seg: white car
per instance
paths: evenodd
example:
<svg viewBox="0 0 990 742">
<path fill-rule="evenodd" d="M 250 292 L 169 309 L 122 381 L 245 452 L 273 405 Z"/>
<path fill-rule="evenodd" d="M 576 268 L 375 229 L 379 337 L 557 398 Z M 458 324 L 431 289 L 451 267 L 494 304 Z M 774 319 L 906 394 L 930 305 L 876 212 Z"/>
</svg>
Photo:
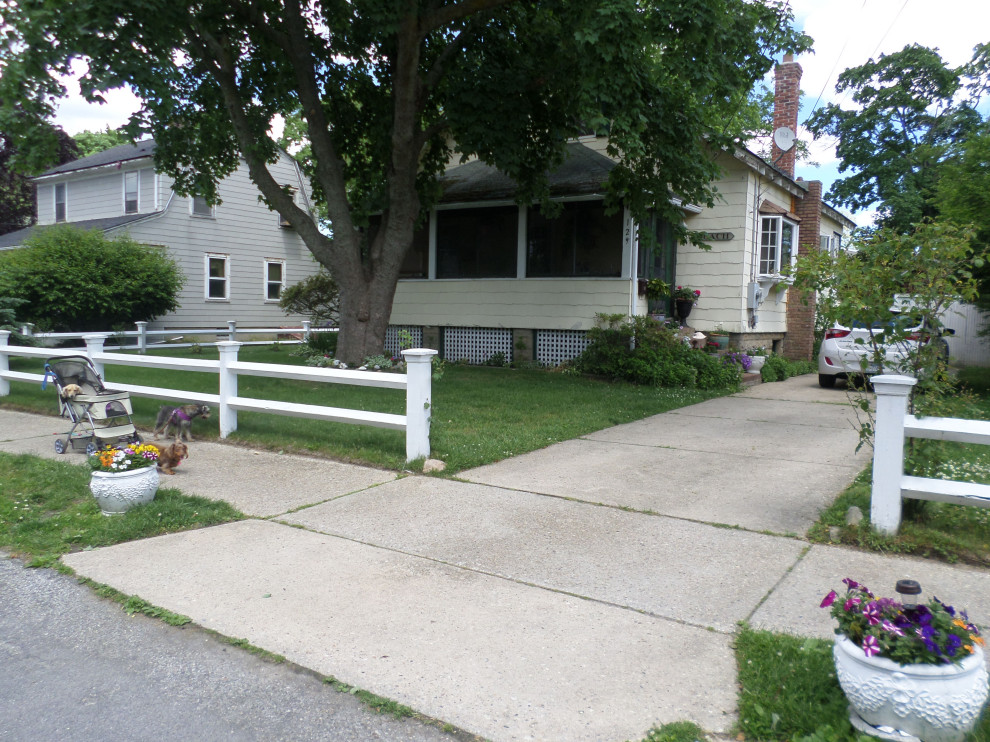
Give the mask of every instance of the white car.
<svg viewBox="0 0 990 742">
<path fill-rule="evenodd" d="M 822 388 L 833 388 L 838 380 L 872 375 L 880 372 L 874 360 L 874 350 L 870 340 L 870 329 L 864 324 L 856 323 L 853 327 L 835 326 L 826 330 L 818 358 L 819 383 Z M 919 342 L 927 342 L 931 335 L 923 331 L 923 325 L 908 315 L 896 315 L 892 322 L 911 322 L 907 338 L 900 342 L 883 344 L 885 326 L 874 325 L 872 333 L 884 355 L 884 372 L 911 373 L 909 366 L 909 355 L 918 348 Z M 941 333 L 935 336 L 935 342 L 939 343 L 943 360 L 948 361 L 948 346 Z M 952 334 L 952 330 L 942 330 L 946 334 Z"/>
</svg>

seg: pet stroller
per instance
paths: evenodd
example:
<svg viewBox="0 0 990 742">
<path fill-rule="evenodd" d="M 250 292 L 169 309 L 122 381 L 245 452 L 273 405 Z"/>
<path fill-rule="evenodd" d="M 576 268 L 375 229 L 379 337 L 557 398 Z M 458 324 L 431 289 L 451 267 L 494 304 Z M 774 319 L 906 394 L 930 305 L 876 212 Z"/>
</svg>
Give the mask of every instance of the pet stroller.
<svg viewBox="0 0 990 742">
<path fill-rule="evenodd" d="M 130 417 L 132 409 L 129 393 L 106 389 L 92 362 L 86 356 L 66 356 L 48 359 L 45 368 L 45 383 L 49 375 L 54 381 L 58 395 L 60 415 L 68 418 L 74 423 L 64 438 L 56 438 L 54 445 L 56 453 L 61 454 L 71 448 L 75 450 L 85 449 L 87 455 L 107 446 L 115 446 L 121 443 L 140 443 L 141 439 Z"/>
</svg>

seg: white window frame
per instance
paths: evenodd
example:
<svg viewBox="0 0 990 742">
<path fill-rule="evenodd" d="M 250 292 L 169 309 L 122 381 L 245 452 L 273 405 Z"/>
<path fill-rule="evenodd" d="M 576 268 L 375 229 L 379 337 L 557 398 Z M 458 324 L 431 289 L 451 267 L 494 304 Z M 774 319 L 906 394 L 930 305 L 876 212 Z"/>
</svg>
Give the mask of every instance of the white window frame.
<svg viewBox="0 0 990 742">
<path fill-rule="evenodd" d="M 63 223 L 68 221 L 68 203 L 67 182 L 53 184 L 53 217 L 55 223 Z M 59 192 L 61 188 L 62 198 L 61 202 L 62 210 L 61 218 L 59 218 Z"/>
<path fill-rule="evenodd" d="M 190 215 L 196 218 L 211 219 L 215 218 L 215 205 L 207 204 L 204 196 L 194 196 L 189 197 L 190 209 Z M 209 214 L 197 212 L 196 208 L 197 200 L 209 208 Z"/>
<path fill-rule="evenodd" d="M 208 253 L 204 256 L 204 297 L 207 302 L 229 302 L 230 298 L 230 256 L 226 254 Z M 219 280 L 215 277 L 211 277 L 210 268 L 212 260 L 222 260 L 224 267 L 224 297 L 211 296 L 210 291 L 211 281 Z"/>
<path fill-rule="evenodd" d="M 140 170 L 126 171 L 122 174 L 123 188 L 123 212 L 125 215 L 130 214 L 135 214 L 140 213 Z M 128 203 L 128 189 L 127 185 L 128 179 L 133 175 L 134 183 L 134 209 L 129 211 L 127 207 Z"/>
<path fill-rule="evenodd" d="M 783 268 L 782 262 L 784 258 L 782 245 L 784 228 L 785 224 L 791 227 L 792 232 L 789 262 L 791 266 L 795 265 L 797 260 L 799 233 L 799 225 L 795 222 L 780 215 L 771 215 L 761 214 L 759 242 L 760 246 L 758 272 L 758 276 L 780 276 Z M 773 252 L 772 261 L 772 266 L 767 265 L 769 259 L 764 257 L 769 248 Z M 765 237 L 772 232 L 768 228 L 768 222 L 773 225 L 773 237 L 772 242 Z M 773 270 L 766 270 L 769 266 Z"/>
<path fill-rule="evenodd" d="M 284 290 L 286 281 L 286 261 L 282 259 L 264 259 L 263 264 L 263 281 L 262 290 L 264 303 L 278 303 Z M 281 266 L 281 281 L 270 280 L 269 267 L 276 264 Z M 277 298 L 273 299 L 269 298 L 269 287 L 273 284 L 278 284 L 279 288 Z"/>
</svg>

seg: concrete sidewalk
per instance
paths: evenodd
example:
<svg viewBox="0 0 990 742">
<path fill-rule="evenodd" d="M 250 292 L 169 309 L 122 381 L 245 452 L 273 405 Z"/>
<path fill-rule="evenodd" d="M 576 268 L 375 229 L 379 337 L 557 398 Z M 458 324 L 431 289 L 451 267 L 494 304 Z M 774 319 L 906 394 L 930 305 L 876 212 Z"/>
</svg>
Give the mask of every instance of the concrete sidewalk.
<svg viewBox="0 0 990 742">
<path fill-rule="evenodd" d="M 901 577 L 912 577 L 969 610 L 976 623 L 990 624 L 990 573 L 972 569 L 820 546 L 796 538 L 865 465 L 866 456 L 852 454 L 858 439 L 843 392 L 819 389 L 811 376 L 769 384 L 462 473 L 462 481 L 412 476 L 213 443 L 193 443 L 192 455 L 166 483 L 191 494 L 226 499 L 255 519 L 70 555 L 63 560 L 81 574 L 186 616 L 206 627 L 246 640 L 312 669 L 390 698 L 491 740 L 638 740 L 655 724 L 688 719 L 713 732 L 727 732 L 735 719 L 735 665 L 730 643 L 738 622 L 801 635 L 830 637 L 831 621 L 818 602 L 847 575 L 887 593 Z M 55 455 L 50 447 L 59 420 L 0 411 L 0 450 Z"/>
</svg>

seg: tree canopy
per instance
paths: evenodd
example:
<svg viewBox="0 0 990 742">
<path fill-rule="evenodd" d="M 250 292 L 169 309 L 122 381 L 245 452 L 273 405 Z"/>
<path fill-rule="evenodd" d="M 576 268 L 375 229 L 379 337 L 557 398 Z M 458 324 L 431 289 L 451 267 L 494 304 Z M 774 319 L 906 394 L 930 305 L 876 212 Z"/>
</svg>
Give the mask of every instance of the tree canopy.
<svg viewBox="0 0 990 742">
<path fill-rule="evenodd" d="M 98 131 L 84 130 L 73 136 L 79 150 L 79 157 L 86 157 L 112 148 L 116 146 L 129 143 L 130 139 L 121 129 L 113 129 L 108 126 L 104 129 Z"/>
<path fill-rule="evenodd" d="M 608 136 L 610 153 L 619 161 L 608 183 L 608 205 L 626 204 L 641 218 L 652 208 L 672 218 L 671 191 L 694 203 L 712 203 L 717 169 L 709 152 L 737 142 L 741 132 L 733 114 L 782 48 L 803 51 L 810 41 L 793 30 L 788 5 L 780 0 L 414 0 L 353 0 L 344 4 L 327 0 L 126 0 L 0 0 L 11 52 L 3 64 L 0 100 L 20 102 L 20 114 L 0 106 L 0 124 L 31 144 L 31 157 L 52 143 L 38 127 L 53 111 L 53 99 L 66 92 L 57 77 L 78 57 L 90 64 L 80 87 L 89 100 L 116 86 L 128 84 L 145 104 L 126 127 L 130 137 L 148 131 L 157 139 L 156 166 L 176 178 L 176 190 L 216 198 L 216 181 L 233 171 L 240 155 L 267 203 L 285 217 L 340 286 L 340 357 L 348 363 L 380 351 L 402 262 L 418 221 L 439 196 L 437 180 L 454 153 L 475 155 L 518 181 L 520 201 L 548 200 L 547 171 L 562 161 L 566 142 L 588 126 Z M 299 112 L 311 154 L 306 170 L 317 198 L 325 204 L 330 235 L 324 234 L 267 169 L 278 153 L 270 128 L 275 116 Z M 370 245 L 363 229 L 371 213 L 381 214 L 381 225 Z"/>
<path fill-rule="evenodd" d="M 15 231 L 33 224 L 37 217 L 36 210 L 35 187 L 29 178 L 33 173 L 18 165 L 17 161 L 18 145 L 7 131 L 0 130 L 0 235 Z M 49 159 L 41 161 L 41 169 L 69 162 L 79 157 L 78 150 L 72 138 L 59 127 L 48 127 L 55 140 L 55 147 Z"/>
<path fill-rule="evenodd" d="M 133 322 L 152 320 L 178 308 L 177 295 L 184 281 L 181 271 L 163 249 L 140 244 L 125 235 L 110 240 L 97 230 L 82 230 L 67 224 L 38 228 L 21 248 L 0 253 L 0 296 L 15 299 L 18 319 L 48 330 L 75 332 L 115 331 L 121 325 L 133 330 Z"/>
<path fill-rule="evenodd" d="M 972 61 L 958 68 L 948 66 L 936 50 L 911 44 L 900 51 L 846 70 L 838 77 L 837 93 L 851 93 L 852 106 L 845 108 L 833 103 L 813 113 L 807 124 L 816 137 L 830 135 L 838 138 L 837 154 L 840 159 L 840 173 L 850 173 L 834 182 L 827 196 L 836 203 L 856 209 L 878 206 L 878 224 L 904 233 L 927 218 L 939 215 L 938 188 L 945 164 L 957 158 L 968 139 L 985 126 L 977 107 L 987 89 L 987 45 L 978 47 Z"/>
</svg>

